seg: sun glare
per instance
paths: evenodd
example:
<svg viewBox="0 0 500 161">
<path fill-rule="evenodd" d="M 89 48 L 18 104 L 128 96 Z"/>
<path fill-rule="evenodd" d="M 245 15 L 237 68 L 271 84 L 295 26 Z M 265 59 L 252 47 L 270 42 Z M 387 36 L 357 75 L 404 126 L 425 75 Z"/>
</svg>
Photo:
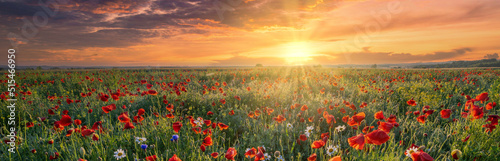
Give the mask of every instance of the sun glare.
<svg viewBox="0 0 500 161">
<path fill-rule="evenodd" d="M 286 44 L 285 60 L 291 65 L 302 65 L 306 63 L 307 63 L 307 61 L 311 60 L 310 55 L 311 57 L 311 49 L 310 45 L 306 42 L 294 42 Z"/>
</svg>

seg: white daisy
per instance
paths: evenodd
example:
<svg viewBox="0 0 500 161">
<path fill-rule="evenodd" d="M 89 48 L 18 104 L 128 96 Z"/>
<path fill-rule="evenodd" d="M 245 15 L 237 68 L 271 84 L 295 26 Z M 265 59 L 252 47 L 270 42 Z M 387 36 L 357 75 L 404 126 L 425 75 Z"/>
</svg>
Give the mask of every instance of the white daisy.
<svg viewBox="0 0 500 161">
<path fill-rule="evenodd" d="M 280 155 L 277 159 L 279 161 L 285 161 L 283 157 L 283 156 Z"/>
<path fill-rule="evenodd" d="M 202 118 L 201 117 L 197 117 L 199 118 L 193 122 L 197 125 L 197 126 L 202 127 L 202 126 L 204 122 Z"/>
<path fill-rule="evenodd" d="M 341 132 L 345 130 L 346 129 L 345 125 L 340 125 L 342 126 L 338 126 L 334 129 L 338 132 Z"/>
<path fill-rule="evenodd" d="M 313 126 L 310 126 L 306 128 L 305 133 L 308 138 L 312 132 L 313 132 L 314 128 Z"/>
<path fill-rule="evenodd" d="M 121 149 L 119 149 L 115 152 L 114 153 L 114 157 L 118 160 L 122 158 L 126 157 L 126 156 L 125 152 Z"/>
<path fill-rule="evenodd" d="M 271 158 L 270 154 L 269 156 L 268 153 L 265 153 L 264 156 L 265 161 L 266 160 L 270 160 Z"/>
<path fill-rule="evenodd" d="M 331 145 L 327 147 L 326 150 L 327 154 L 330 156 L 337 152 L 340 146 L 339 145 L 335 146 Z"/>
<path fill-rule="evenodd" d="M 294 126 L 290 123 L 287 123 L 287 128 L 292 129 L 293 127 Z"/>
<path fill-rule="evenodd" d="M 145 137 L 135 137 L 135 141 L 140 144 L 141 143 L 147 140 Z"/>
<path fill-rule="evenodd" d="M 410 148 L 406 151 L 406 155 L 407 157 L 411 157 L 411 154 L 418 151 L 418 148 L 414 147 L 411 148 Z"/>
</svg>

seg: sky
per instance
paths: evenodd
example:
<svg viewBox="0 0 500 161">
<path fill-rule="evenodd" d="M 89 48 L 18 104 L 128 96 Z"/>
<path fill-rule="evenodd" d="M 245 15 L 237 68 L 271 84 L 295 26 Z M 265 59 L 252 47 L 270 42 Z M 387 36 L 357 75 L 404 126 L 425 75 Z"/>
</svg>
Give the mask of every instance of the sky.
<svg viewBox="0 0 500 161">
<path fill-rule="evenodd" d="M 491 58 L 498 58 L 500 51 L 500 1 L 496 0 L 41 0 L 0 0 L 0 51 L 16 50 L 16 65 L 25 66 L 37 66 L 41 65 L 56 66 L 243 66 L 259 64 L 268 65 L 300 65 L 379 64 L 437 62 Z M 4 65 L 8 62 L 6 57 L 0 57 L 0 63 Z"/>
</svg>

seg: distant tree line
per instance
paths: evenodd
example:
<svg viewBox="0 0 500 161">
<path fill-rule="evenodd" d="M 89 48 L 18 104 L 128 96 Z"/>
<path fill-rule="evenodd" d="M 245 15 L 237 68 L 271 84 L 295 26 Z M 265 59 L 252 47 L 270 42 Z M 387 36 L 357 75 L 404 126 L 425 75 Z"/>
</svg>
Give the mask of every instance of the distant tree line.
<svg viewBox="0 0 500 161">
<path fill-rule="evenodd" d="M 495 59 L 481 59 L 483 60 L 469 61 L 455 61 L 451 63 L 447 63 L 430 65 L 420 65 L 414 67 L 416 68 L 458 68 L 477 67 L 500 67 L 500 61 Z"/>
</svg>

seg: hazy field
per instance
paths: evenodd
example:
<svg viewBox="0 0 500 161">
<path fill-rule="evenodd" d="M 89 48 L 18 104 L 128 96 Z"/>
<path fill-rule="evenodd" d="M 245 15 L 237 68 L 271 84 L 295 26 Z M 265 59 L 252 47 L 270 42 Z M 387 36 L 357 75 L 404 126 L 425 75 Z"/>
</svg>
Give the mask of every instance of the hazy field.
<svg viewBox="0 0 500 161">
<path fill-rule="evenodd" d="M 170 160 L 174 154 L 181 160 L 280 160 L 306 160 L 310 159 L 325 160 L 333 159 L 352 160 L 412 160 L 412 155 L 406 156 L 405 152 L 414 144 L 413 159 L 454 160 L 453 156 L 462 160 L 495 160 L 500 157 L 500 131 L 496 128 L 500 111 L 497 103 L 500 99 L 500 69 L 416 70 L 366 69 L 344 69 L 300 67 L 256 68 L 182 69 L 124 69 L 120 70 L 108 69 L 84 71 L 80 70 L 26 70 L 17 72 L 17 146 L 16 153 L 8 153 L 9 144 L 0 144 L 0 160 L 72 160 L 85 159 L 90 161 L 101 160 Z M 8 141 L 8 108 L 1 108 L 0 113 L 2 130 L 0 139 Z M 7 78 L 3 76 L 1 90 L 7 91 Z M 9 105 L 4 91 L 1 103 L 3 107 Z M 177 142 L 173 135 L 179 136 Z"/>
</svg>

